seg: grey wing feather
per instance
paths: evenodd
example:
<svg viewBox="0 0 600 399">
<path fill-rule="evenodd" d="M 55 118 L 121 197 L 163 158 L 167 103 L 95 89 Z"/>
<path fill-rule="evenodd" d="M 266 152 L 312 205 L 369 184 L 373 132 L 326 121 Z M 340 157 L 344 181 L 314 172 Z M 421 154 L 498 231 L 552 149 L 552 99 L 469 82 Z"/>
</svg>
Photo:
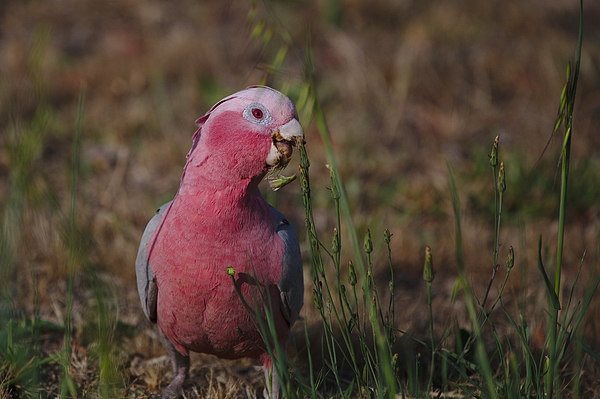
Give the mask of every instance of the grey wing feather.
<svg viewBox="0 0 600 399">
<path fill-rule="evenodd" d="M 283 271 L 282 276 L 278 284 L 282 302 L 282 307 L 283 315 L 291 326 L 299 316 L 300 311 L 303 305 L 304 295 L 304 287 L 302 261 L 298 239 L 296 234 L 283 214 L 271 206 L 271 210 L 276 219 L 277 226 L 276 229 L 278 235 L 283 241 L 285 246 L 282 263 Z"/>
<path fill-rule="evenodd" d="M 149 320 L 154 323 L 156 322 L 156 303 L 158 290 L 154 278 L 154 274 L 148 260 L 148 249 L 152 236 L 159 225 L 163 215 L 173 201 L 165 204 L 158 209 L 155 215 L 148 223 L 142 236 L 135 264 L 138 292 L 144 313 Z"/>
</svg>

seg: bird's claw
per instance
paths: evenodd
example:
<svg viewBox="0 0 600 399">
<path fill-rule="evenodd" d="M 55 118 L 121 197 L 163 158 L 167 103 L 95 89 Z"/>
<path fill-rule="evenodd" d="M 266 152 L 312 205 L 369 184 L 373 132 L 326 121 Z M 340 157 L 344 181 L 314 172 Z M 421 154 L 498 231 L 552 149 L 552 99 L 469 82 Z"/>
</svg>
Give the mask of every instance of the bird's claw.
<svg viewBox="0 0 600 399">
<path fill-rule="evenodd" d="M 173 379 L 170 384 L 161 391 L 161 399 L 166 399 L 181 398 L 183 395 L 183 384 L 186 377 L 186 373 L 179 372 Z"/>
</svg>

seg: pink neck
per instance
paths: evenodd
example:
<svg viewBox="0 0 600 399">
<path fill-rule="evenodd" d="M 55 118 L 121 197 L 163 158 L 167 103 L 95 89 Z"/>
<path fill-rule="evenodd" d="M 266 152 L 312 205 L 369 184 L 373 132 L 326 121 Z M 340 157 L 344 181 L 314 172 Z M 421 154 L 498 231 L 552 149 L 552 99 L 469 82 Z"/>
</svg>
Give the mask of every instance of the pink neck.
<svg viewBox="0 0 600 399">
<path fill-rule="evenodd" d="M 179 194 L 186 194 L 195 195 L 213 191 L 226 192 L 230 195 L 237 198 L 243 197 L 247 194 L 254 194 L 258 192 L 258 185 L 264 177 L 266 172 L 262 170 L 258 171 L 241 171 L 233 165 L 225 165 L 218 158 L 218 156 L 208 157 L 202 157 L 202 154 L 192 154 L 185 165 L 179 190 Z"/>
</svg>

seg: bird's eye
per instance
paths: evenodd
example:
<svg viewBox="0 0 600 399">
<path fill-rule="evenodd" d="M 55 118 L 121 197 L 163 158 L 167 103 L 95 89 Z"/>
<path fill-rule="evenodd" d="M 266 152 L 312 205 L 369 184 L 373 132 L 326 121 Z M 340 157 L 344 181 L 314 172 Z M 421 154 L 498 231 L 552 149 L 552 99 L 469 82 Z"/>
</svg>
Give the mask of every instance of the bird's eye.
<svg viewBox="0 0 600 399">
<path fill-rule="evenodd" d="M 260 120 L 261 119 L 263 118 L 263 111 L 261 109 L 257 108 L 253 108 L 252 110 L 252 114 L 255 118 Z"/>
<path fill-rule="evenodd" d="M 273 118 L 266 107 L 263 104 L 256 102 L 250 104 L 244 109 L 243 113 L 243 117 L 247 120 L 253 123 L 258 124 L 265 126 L 270 126 L 273 122 Z"/>
</svg>

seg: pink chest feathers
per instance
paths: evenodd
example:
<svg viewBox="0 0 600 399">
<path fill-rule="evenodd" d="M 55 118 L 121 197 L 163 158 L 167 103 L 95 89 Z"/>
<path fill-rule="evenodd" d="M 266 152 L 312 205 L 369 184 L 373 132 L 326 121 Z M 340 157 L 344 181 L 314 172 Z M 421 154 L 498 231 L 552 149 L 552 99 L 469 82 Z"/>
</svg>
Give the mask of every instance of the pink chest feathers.
<svg viewBox="0 0 600 399">
<path fill-rule="evenodd" d="M 155 233 L 149 259 L 155 274 L 158 287 L 158 323 L 161 330 L 180 352 L 185 353 L 189 350 L 215 354 L 224 357 L 252 356 L 258 349 L 255 342 L 261 342 L 253 312 L 247 306 L 267 301 L 279 307 L 277 285 L 282 273 L 283 242 L 275 231 L 275 221 L 265 202 L 261 199 L 255 207 L 228 207 L 228 213 L 207 214 L 206 207 L 204 212 L 191 212 L 185 201 L 175 202 Z M 285 324 L 278 308 L 272 310 L 279 324 Z M 226 272 L 229 267 L 235 270 L 234 279 Z M 240 293 L 245 299 L 246 305 L 240 298 Z"/>
</svg>

